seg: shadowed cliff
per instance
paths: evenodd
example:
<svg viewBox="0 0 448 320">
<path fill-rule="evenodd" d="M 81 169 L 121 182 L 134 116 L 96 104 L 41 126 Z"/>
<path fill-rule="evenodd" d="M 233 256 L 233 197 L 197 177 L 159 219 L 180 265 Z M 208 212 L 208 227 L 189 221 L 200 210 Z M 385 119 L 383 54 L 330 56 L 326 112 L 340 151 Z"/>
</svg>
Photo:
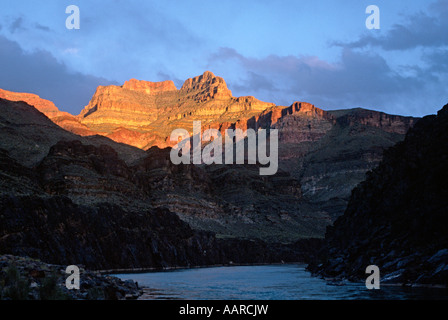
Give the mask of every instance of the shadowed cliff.
<svg viewBox="0 0 448 320">
<path fill-rule="evenodd" d="M 353 279 L 365 278 L 365 268 L 372 263 L 380 268 L 382 282 L 394 282 L 408 284 L 448 284 L 448 234 L 446 230 L 448 223 L 448 189 L 446 184 L 448 180 L 448 104 L 436 115 L 427 116 L 417 122 L 413 128 L 409 130 L 404 141 L 397 144 L 385 152 L 384 158 L 377 168 L 368 173 L 367 179 L 354 189 L 344 215 L 337 219 L 333 226 L 327 228 L 324 247 L 317 258 L 309 268 L 321 276 L 342 277 Z"/>
</svg>

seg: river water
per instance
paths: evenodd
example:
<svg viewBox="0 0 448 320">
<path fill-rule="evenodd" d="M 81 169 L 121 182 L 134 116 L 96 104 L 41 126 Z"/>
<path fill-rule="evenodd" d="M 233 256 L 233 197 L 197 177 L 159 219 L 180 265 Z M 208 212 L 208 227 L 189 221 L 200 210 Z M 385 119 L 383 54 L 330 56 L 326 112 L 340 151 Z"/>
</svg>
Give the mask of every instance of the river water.
<svg viewBox="0 0 448 320">
<path fill-rule="evenodd" d="M 131 279 L 138 282 L 140 286 L 146 287 L 143 299 L 160 299 L 169 300 L 174 299 L 197 300 L 322 300 L 343 300 L 374 299 L 378 300 L 439 299 L 448 299 L 448 292 L 444 289 L 412 288 L 406 288 L 387 286 L 383 286 L 378 290 L 368 290 L 364 283 L 332 283 L 319 278 L 313 277 L 305 269 L 306 265 L 286 264 L 283 265 L 241 266 L 183 269 L 171 271 L 143 273 L 123 274 L 113 275 L 124 280 Z"/>
</svg>

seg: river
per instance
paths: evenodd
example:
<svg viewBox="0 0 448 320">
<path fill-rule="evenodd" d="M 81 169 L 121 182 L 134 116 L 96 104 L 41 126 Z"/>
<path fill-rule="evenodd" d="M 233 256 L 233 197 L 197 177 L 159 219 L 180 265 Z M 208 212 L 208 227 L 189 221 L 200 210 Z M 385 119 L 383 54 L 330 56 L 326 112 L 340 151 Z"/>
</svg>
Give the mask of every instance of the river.
<svg viewBox="0 0 448 320">
<path fill-rule="evenodd" d="M 444 289 L 414 288 L 404 288 L 384 285 L 378 290 L 368 290 L 364 283 L 332 283 L 316 277 L 312 277 L 309 272 L 305 270 L 306 265 L 286 264 L 283 265 L 241 266 L 180 269 L 171 271 L 125 274 L 113 275 L 124 280 L 131 279 L 138 282 L 141 287 L 146 287 L 145 293 L 141 298 L 146 300 L 159 299 L 169 300 L 174 299 L 197 300 L 344 300 L 372 299 L 381 300 L 448 299 L 448 292 Z"/>
</svg>

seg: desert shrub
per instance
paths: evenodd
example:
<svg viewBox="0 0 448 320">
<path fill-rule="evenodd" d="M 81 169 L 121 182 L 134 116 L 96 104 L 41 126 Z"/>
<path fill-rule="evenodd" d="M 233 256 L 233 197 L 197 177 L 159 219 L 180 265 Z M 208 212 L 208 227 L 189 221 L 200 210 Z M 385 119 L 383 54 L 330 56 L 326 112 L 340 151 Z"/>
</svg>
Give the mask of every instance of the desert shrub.
<svg viewBox="0 0 448 320">
<path fill-rule="evenodd" d="M 55 274 L 51 274 L 51 275 L 43 279 L 39 288 L 39 296 L 41 300 L 67 300 L 70 298 L 69 295 L 64 292 L 63 291 L 58 285 L 58 276 Z"/>
<path fill-rule="evenodd" d="M 30 288 L 28 280 L 21 276 L 20 271 L 13 265 L 8 267 L 4 273 L 4 279 L 1 280 L 0 287 L 0 298 L 10 300 L 27 300 L 30 290 Z"/>
<path fill-rule="evenodd" d="M 105 300 L 105 297 L 104 290 L 100 288 L 96 287 L 97 288 L 92 288 L 88 289 L 87 299 L 90 300 Z"/>
</svg>

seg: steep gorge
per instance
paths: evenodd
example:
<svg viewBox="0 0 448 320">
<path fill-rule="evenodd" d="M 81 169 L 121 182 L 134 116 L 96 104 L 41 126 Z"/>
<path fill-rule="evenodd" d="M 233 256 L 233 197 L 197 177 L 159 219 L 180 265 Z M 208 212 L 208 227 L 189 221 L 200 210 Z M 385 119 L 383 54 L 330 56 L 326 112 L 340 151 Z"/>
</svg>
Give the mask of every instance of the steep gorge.
<svg viewBox="0 0 448 320">
<path fill-rule="evenodd" d="M 322 237 L 324 228 L 344 212 L 351 190 L 365 178 L 365 173 L 378 164 L 385 149 L 402 140 L 406 131 L 414 124 L 415 118 L 389 115 L 375 111 L 360 109 L 325 111 L 307 102 L 295 102 L 288 107 L 260 101 L 253 97 L 233 97 L 224 80 L 206 71 L 203 75 L 188 79 L 178 91 L 172 81 L 152 82 L 132 79 L 119 86 L 99 87 L 90 102 L 77 117 L 60 111 L 50 102 L 33 95 L 3 92 L 11 100 L 22 100 L 34 105 L 59 126 L 83 138 L 64 131 L 63 136 L 98 146 L 99 141 L 112 147 L 128 167 L 119 174 L 135 175 L 134 171 L 151 173 L 140 177 L 141 185 L 148 179 L 159 185 L 150 190 L 160 194 L 152 200 L 156 206 L 166 205 L 191 225 L 201 230 L 212 231 L 227 237 L 236 235 L 249 237 L 290 239 L 313 236 Z M 279 130 L 279 172 L 274 176 L 262 180 L 258 175 L 258 169 L 251 166 L 200 166 L 186 171 L 171 164 L 167 158 L 168 151 L 155 151 L 152 147 L 165 148 L 173 144 L 168 138 L 174 128 L 185 128 L 191 132 L 194 119 L 202 121 L 202 129 L 215 128 L 223 132 L 227 129 L 274 128 Z M 142 191 L 135 189 L 134 180 L 118 175 L 109 181 L 101 175 L 94 174 L 67 159 L 63 166 L 51 151 L 43 162 L 49 166 L 48 174 L 57 180 L 56 167 L 60 174 L 74 180 L 69 184 L 73 194 L 92 193 L 87 199 L 107 199 L 112 202 L 133 193 L 140 195 Z M 28 164 L 43 158 L 58 141 L 50 138 L 50 142 L 39 153 L 27 157 Z M 153 157 L 164 157 L 163 165 L 148 170 L 143 159 Z M 123 184 L 113 190 L 87 192 L 107 183 L 113 186 Z M 32 143 L 25 136 L 22 140 L 28 147 L 24 154 L 36 153 Z M 10 146 L 14 138 L 10 134 L 3 145 Z M 287 200 L 281 195 L 291 189 L 298 189 L 296 194 L 286 193 Z M 17 149 L 9 147 L 8 151 L 14 156 Z M 112 145 L 108 138 L 123 144 Z M 147 151 L 148 156 L 141 150 L 125 145 L 131 145 Z M 90 150 L 82 156 L 88 160 Z M 192 172 L 202 172 L 199 176 L 192 175 Z M 194 192 L 187 194 L 185 188 Z M 274 232 L 265 232 L 266 228 Z M 107 155 L 109 151 L 101 150 Z"/>
</svg>

